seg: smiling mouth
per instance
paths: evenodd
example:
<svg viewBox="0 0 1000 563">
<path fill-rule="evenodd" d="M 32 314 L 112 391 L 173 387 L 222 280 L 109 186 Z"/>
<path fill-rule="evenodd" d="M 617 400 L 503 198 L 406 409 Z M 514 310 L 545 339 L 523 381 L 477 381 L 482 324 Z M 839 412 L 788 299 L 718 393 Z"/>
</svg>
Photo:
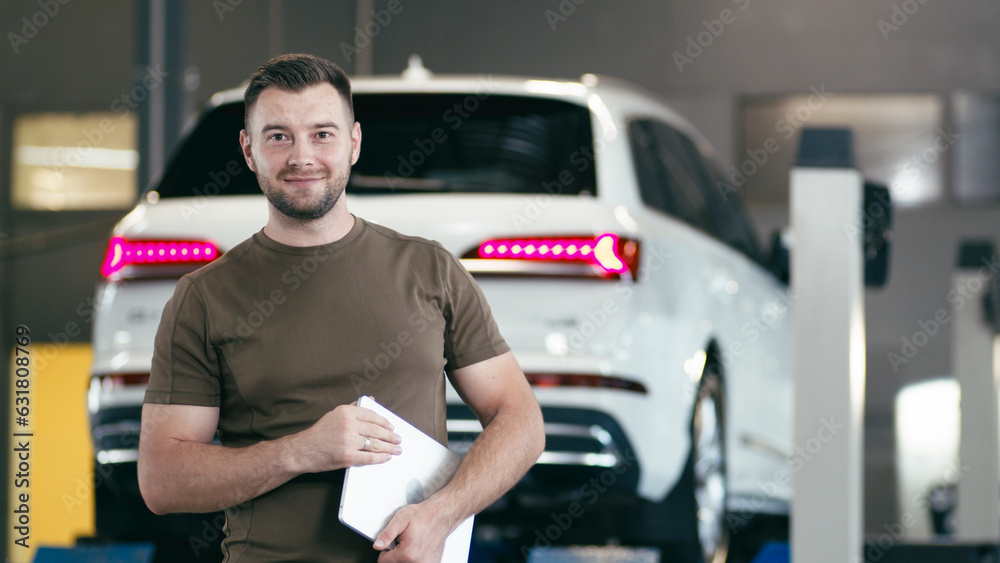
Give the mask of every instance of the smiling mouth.
<svg viewBox="0 0 1000 563">
<path fill-rule="evenodd" d="M 293 184 L 306 184 L 321 181 L 325 178 L 321 177 L 287 177 L 282 180 L 286 183 Z"/>
</svg>

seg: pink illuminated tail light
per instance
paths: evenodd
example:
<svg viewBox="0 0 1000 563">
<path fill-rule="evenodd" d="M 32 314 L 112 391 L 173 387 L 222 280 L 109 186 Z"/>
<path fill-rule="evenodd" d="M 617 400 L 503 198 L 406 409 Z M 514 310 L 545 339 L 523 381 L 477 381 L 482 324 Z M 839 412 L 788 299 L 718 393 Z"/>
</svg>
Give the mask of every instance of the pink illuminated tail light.
<svg viewBox="0 0 1000 563">
<path fill-rule="evenodd" d="M 610 275 L 630 273 L 634 278 L 637 274 L 638 260 L 638 242 L 609 233 L 605 233 L 590 237 L 534 237 L 495 239 L 488 240 L 482 243 L 475 254 L 475 258 L 487 260 L 511 260 L 556 263 L 570 263 L 587 264 L 603 275 Z"/>
<path fill-rule="evenodd" d="M 133 265 L 155 265 L 174 264 L 178 265 L 207 263 L 217 259 L 220 253 L 216 245 L 210 242 L 181 240 L 129 240 L 122 237 L 113 237 L 110 242 L 101 271 L 105 277 L 112 277 L 126 267 Z"/>
</svg>

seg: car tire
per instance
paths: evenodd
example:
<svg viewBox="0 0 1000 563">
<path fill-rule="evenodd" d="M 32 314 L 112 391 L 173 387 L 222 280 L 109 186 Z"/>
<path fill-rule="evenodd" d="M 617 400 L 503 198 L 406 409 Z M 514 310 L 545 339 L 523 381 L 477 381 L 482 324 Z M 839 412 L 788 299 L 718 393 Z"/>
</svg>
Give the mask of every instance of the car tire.
<svg viewBox="0 0 1000 563">
<path fill-rule="evenodd" d="M 721 563 L 725 560 L 730 534 L 726 519 L 727 484 L 724 389 L 722 375 L 709 364 L 700 381 L 692 414 L 691 427 L 691 450 L 686 468 L 686 481 L 690 487 L 692 515 L 696 528 L 696 545 L 704 563 Z"/>
<path fill-rule="evenodd" d="M 95 464 L 94 508 L 95 512 L 95 528 L 96 538 L 106 541 L 131 541 L 143 539 L 148 530 L 147 526 L 153 516 L 142 502 L 137 492 L 130 494 L 129 485 L 132 479 L 137 479 L 133 465 L 128 464 L 110 465 Z"/>
<path fill-rule="evenodd" d="M 661 502 L 643 502 L 638 512 L 641 522 L 632 519 L 627 521 L 636 534 L 627 541 L 631 544 L 656 546 L 661 551 L 661 561 L 692 563 L 720 563 L 726 560 L 731 531 L 725 510 L 727 494 L 725 440 L 725 412 L 723 380 L 718 366 L 710 361 L 692 397 L 693 404 L 688 428 L 691 444 L 682 473 L 670 493 Z"/>
</svg>

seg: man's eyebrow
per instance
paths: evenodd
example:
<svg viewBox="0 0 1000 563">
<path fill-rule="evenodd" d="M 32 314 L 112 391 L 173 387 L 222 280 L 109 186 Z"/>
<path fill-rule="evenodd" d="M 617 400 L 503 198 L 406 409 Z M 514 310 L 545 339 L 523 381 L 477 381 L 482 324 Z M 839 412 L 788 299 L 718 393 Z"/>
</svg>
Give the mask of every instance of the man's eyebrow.
<svg viewBox="0 0 1000 563">
<path fill-rule="evenodd" d="M 317 129 L 331 128 L 338 130 L 340 129 L 339 125 L 335 122 L 321 122 L 313 125 L 312 128 Z M 269 131 L 276 130 L 283 130 L 288 127 L 282 125 L 276 124 L 265 124 L 261 129 L 261 133 L 265 133 Z"/>
</svg>

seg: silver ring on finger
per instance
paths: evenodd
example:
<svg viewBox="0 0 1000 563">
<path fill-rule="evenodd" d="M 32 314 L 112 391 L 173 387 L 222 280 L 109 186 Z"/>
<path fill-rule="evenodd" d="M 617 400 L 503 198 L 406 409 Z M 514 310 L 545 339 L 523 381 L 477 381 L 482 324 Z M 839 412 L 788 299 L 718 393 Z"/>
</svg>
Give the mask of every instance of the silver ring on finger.
<svg viewBox="0 0 1000 563">
<path fill-rule="evenodd" d="M 370 437 L 365 437 L 364 442 L 364 444 L 362 448 L 362 451 L 367 451 L 371 444 L 371 440 Z"/>
</svg>

